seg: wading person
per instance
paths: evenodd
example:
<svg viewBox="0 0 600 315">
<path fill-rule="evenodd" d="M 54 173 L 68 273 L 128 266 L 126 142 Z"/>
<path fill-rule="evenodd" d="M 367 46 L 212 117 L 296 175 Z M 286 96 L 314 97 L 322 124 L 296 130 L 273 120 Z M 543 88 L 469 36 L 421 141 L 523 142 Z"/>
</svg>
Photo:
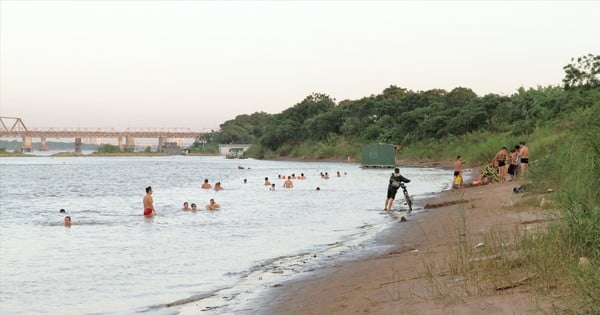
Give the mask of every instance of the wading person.
<svg viewBox="0 0 600 315">
<path fill-rule="evenodd" d="M 216 203 L 214 199 L 210 199 L 209 204 L 206 205 L 206 209 L 209 210 L 216 210 L 220 208 L 220 205 Z"/>
<path fill-rule="evenodd" d="M 402 182 L 409 183 L 410 180 L 401 175 L 399 171 L 399 168 L 395 168 L 394 172 L 390 177 L 388 186 L 386 203 L 385 204 L 385 210 L 391 211 L 393 201 L 395 198 L 397 191 L 400 187 Z"/>
<path fill-rule="evenodd" d="M 212 187 L 209 182 L 208 179 L 205 179 L 203 184 L 201 186 L 202 189 L 211 189 Z"/>
<path fill-rule="evenodd" d="M 146 190 L 146 194 L 143 199 L 144 213 L 143 211 L 144 216 L 152 216 L 156 214 L 155 211 L 153 204 L 152 194 L 152 190 L 151 186 L 147 186 L 145 190 Z"/>
</svg>

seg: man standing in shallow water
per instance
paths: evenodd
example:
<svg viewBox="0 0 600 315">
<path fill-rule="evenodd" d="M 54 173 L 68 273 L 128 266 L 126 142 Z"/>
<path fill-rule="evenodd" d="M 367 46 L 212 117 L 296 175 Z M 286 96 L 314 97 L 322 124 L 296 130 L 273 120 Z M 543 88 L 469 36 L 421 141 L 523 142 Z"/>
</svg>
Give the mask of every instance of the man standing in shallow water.
<svg viewBox="0 0 600 315">
<path fill-rule="evenodd" d="M 152 194 L 152 190 L 151 186 L 147 186 L 149 187 L 146 187 L 146 194 L 143 199 L 144 212 L 144 216 L 152 216 L 156 214 L 155 211 L 153 204 Z"/>
</svg>

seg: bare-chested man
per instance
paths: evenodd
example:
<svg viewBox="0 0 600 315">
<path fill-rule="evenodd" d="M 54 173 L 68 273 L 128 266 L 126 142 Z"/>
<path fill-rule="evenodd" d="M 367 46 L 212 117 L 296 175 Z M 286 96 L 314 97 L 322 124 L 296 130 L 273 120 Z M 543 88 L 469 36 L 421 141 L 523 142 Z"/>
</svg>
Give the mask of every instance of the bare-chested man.
<svg viewBox="0 0 600 315">
<path fill-rule="evenodd" d="M 153 204 L 152 192 L 152 188 L 149 186 L 144 190 L 146 190 L 146 194 L 143 199 L 144 212 L 144 216 L 152 216 L 156 214 L 155 211 Z"/>
<path fill-rule="evenodd" d="M 210 199 L 209 204 L 206 205 L 206 209 L 209 210 L 216 210 L 220 208 L 220 205 L 216 203 L 214 199 Z"/>
<path fill-rule="evenodd" d="M 284 182 L 283 187 L 288 188 L 293 188 L 293 183 L 290 176 L 288 176 L 286 181 Z"/>
<path fill-rule="evenodd" d="M 460 174 L 462 171 L 462 164 L 464 164 L 464 162 L 461 155 L 458 155 L 454 164 L 454 171 L 458 171 Z"/>
<path fill-rule="evenodd" d="M 523 177 L 526 173 L 526 169 L 528 165 L 528 161 L 529 157 L 528 152 L 528 147 L 526 146 L 524 141 L 521 141 L 520 144 L 520 149 L 519 153 L 521 160 L 520 167 L 522 176 L 523 174 Z"/>
<path fill-rule="evenodd" d="M 501 182 L 505 181 L 505 178 L 507 174 L 507 163 L 509 155 L 506 147 L 502 147 L 500 151 L 497 152 L 492 161 L 492 164 L 497 166 L 499 171 L 498 173 L 499 179 L 500 183 Z"/>
<path fill-rule="evenodd" d="M 204 182 L 201 187 L 203 189 L 210 189 L 212 188 L 207 178 L 206 180 L 205 178 Z"/>
</svg>

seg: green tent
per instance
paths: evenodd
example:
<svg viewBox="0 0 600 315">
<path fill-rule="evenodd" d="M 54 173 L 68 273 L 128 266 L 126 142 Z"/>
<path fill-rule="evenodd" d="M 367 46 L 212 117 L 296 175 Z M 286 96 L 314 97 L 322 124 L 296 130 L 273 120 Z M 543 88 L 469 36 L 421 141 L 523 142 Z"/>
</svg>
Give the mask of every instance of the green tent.
<svg viewBox="0 0 600 315">
<path fill-rule="evenodd" d="M 394 145 L 386 144 L 367 144 L 362 146 L 362 167 L 387 167 L 391 168 L 395 167 L 395 162 L 396 150 Z"/>
</svg>

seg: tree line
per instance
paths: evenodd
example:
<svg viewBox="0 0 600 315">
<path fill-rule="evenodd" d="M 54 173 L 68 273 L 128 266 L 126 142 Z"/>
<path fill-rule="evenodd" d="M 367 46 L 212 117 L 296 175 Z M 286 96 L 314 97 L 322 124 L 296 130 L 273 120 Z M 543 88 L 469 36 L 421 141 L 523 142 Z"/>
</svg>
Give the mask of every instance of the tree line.
<svg viewBox="0 0 600 315">
<path fill-rule="evenodd" d="M 233 143 L 256 144 L 263 148 L 275 151 L 285 145 L 294 146 L 304 142 L 321 143 L 334 143 L 338 138 L 356 144 L 375 142 L 406 145 L 436 139 L 482 131 L 498 133 L 528 134 L 537 127 L 558 119 L 576 109 L 589 106 L 600 99 L 600 56 L 590 54 L 574 59 L 564 67 L 565 75 L 562 86 L 540 86 L 528 89 L 520 88 L 512 95 L 488 94 L 480 97 L 468 87 L 457 87 L 450 91 L 439 89 L 416 91 L 393 85 L 386 88 L 379 94 L 367 96 L 357 100 L 343 100 L 338 103 L 328 95 L 320 93 L 311 94 L 295 105 L 277 114 L 261 112 L 240 115 L 220 125 L 220 130 L 207 134 L 191 148 L 199 147 L 200 143 Z"/>
</svg>

